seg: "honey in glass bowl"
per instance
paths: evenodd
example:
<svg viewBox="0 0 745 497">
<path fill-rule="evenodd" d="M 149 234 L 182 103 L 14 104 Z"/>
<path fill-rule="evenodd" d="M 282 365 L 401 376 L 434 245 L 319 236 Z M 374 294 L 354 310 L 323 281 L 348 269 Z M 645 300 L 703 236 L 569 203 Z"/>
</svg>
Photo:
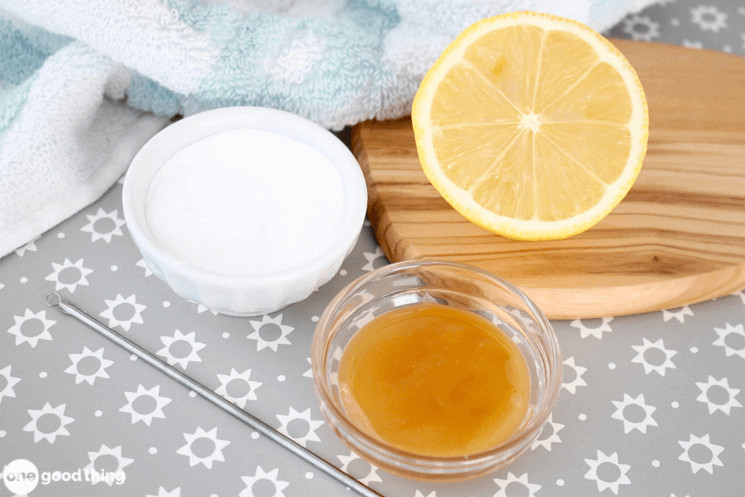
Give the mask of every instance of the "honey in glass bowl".
<svg viewBox="0 0 745 497">
<path fill-rule="evenodd" d="M 345 349 L 340 361 L 338 377 L 342 400 L 351 422 L 370 435 L 401 450 L 427 456 L 462 456 L 483 452 L 504 442 L 514 434 L 526 415 L 530 399 L 530 374 L 524 357 L 514 342 L 494 324 L 480 315 L 439 304 L 424 303 L 391 310 L 366 324 L 355 334 Z"/>
<path fill-rule="evenodd" d="M 409 478 L 451 481 L 478 477 L 505 467 L 526 451 L 539 435 L 555 403 L 561 383 L 561 355 L 556 336 L 548 320 L 524 293 L 503 279 L 475 267 L 442 261 L 414 261 L 389 264 L 357 278 L 334 297 L 318 320 L 311 348 L 313 379 L 323 413 L 331 427 L 354 452 L 380 468 Z"/>
</svg>

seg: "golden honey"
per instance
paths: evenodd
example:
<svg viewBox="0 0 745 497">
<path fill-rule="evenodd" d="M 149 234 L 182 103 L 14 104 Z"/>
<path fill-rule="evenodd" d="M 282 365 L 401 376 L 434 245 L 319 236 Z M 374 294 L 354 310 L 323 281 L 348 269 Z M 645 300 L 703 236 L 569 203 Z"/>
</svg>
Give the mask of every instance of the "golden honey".
<svg viewBox="0 0 745 497">
<path fill-rule="evenodd" d="M 361 430 L 373 437 L 400 450 L 420 455 L 442 457 L 463 456 L 488 450 L 507 440 L 518 428 L 526 415 L 530 398 L 530 376 L 525 358 L 515 343 L 499 327 L 480 315 L 439 304 L 416 304 L 388 312 L 363 325 L 347 345 L 340 360 L 338 376 L 343 404 L 351 421 Z"/>
</svg>

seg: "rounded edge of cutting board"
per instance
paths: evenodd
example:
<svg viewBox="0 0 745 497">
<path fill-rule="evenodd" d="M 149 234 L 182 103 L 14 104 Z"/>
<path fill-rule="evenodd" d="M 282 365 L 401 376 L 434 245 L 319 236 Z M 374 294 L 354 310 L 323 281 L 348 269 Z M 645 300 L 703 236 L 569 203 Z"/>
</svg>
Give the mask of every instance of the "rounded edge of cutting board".
<svg viewBox="0 0 745 497">
<path fill-rule="evenodd" d="M 520 287 L 550 319 L 564 320 L 585 319 L 636 314 L 658 311 L 664 309 L 673 309 L 721 297 L 733 293 L 742 288 L 745 280 L 745 265 L 720 270 L 704 275 L 683 277 L 650 284 L 609 287 L 601 289 L 578 292 L 572 292 L 564 289 Z"/>
</svg>

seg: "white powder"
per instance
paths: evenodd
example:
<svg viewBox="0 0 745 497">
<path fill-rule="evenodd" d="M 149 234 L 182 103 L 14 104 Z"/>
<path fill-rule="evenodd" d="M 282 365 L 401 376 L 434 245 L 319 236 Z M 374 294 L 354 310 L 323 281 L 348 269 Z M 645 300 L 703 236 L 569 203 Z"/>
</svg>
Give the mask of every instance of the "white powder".
<svg viewBox="0 0 745 497">
<path fill-rule="evenodd" d="M 328 157 L 310 146 L 279 134 L 255 129 L 235 129 L 206 137 L 177 152 L 162 166 L 151 183 L 146 202 L 146 218 L 153 236 L 168 251 L 193 266 L 215 272 L 234 275 L 265 274 L 299 265 L 328 250 L 341 224 L 344 205 L 344 195 L 341 176 Z"/>
</svg>

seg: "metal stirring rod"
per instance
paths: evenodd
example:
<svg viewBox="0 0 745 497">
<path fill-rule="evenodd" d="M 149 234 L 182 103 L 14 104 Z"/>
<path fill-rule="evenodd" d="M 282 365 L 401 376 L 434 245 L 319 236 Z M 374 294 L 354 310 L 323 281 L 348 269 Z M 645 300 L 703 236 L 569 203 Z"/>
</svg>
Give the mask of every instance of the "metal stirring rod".
<svg viewBox="0 0 745 497">
<path fill-rule="evenodd" d="M 54 291 L 46 296 L 47 305 L 57 308 L 64 313 L 73 317 L 128 351 L 184 386 L 189 388 L 202 397 L 314 466 L 357 492 L 364 497 L 383 497 L 382 495 L 352 477 L 324 459 L 276 431 L 270 426 L 258 418 L 231 403 L 204 385 L 159 359 L 154 355 L 137 344 L 103 324 Z"/>
</svg>

